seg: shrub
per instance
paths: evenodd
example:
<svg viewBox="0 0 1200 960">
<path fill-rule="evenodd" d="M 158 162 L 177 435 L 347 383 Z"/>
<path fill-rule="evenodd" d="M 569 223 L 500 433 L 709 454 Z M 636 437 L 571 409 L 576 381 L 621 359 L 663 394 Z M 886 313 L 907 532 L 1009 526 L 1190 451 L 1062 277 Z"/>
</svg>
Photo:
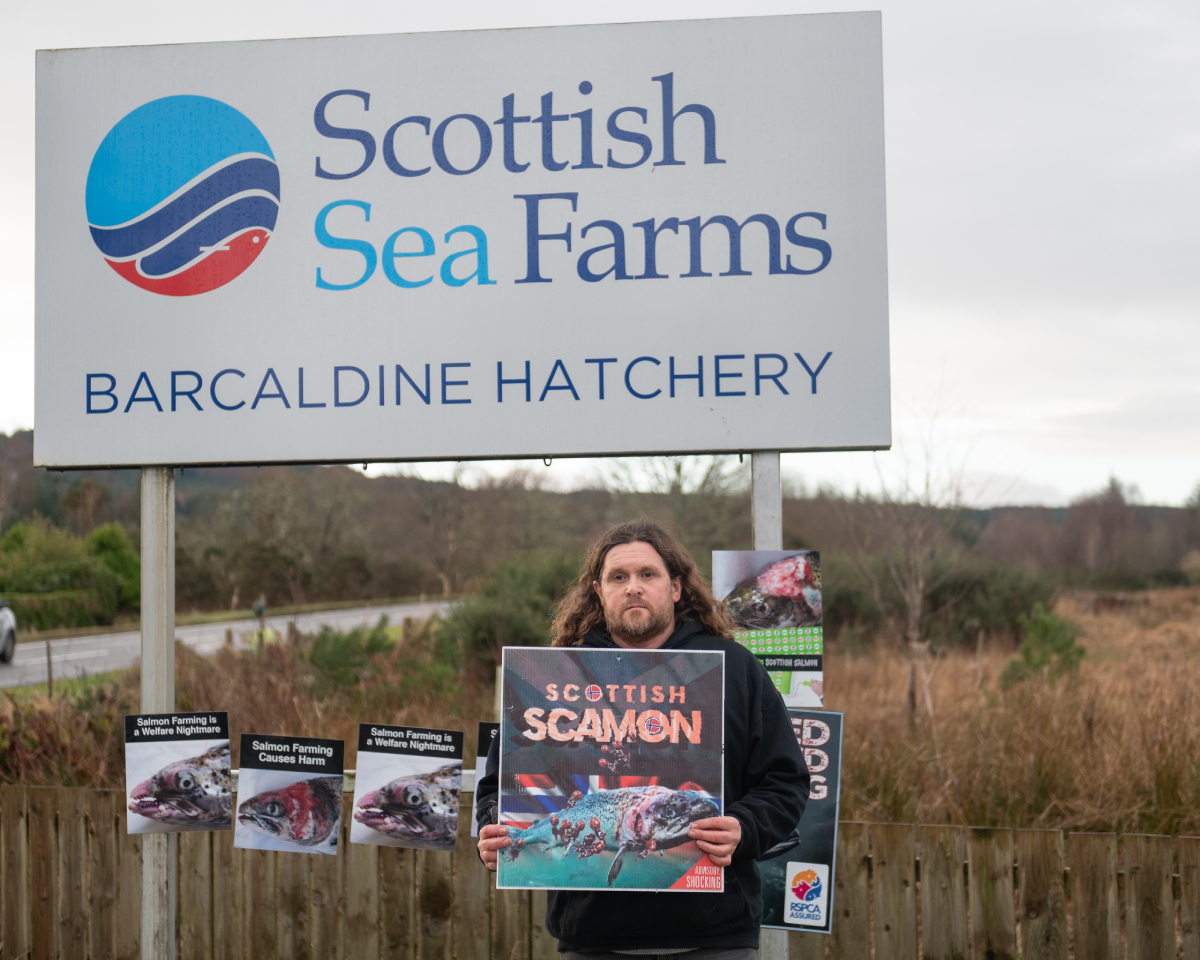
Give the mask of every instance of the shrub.
<svg viewBox="0 0 1200 960">
<path fill-rule="evenodd" d="M 106 565 L 121 580 L 120 603 L 122 609 L 140 610 L 140 557 L 129 540 L 121 523 L 113 522 L 96 528 L 83 540 L 88 552 Z"/>
<path fill-rule="evenodd" d="M 370 629 L 360 628 L 342 634 L 323 624 L 315 638 L 308 653 L 308 658 L 315 671 L 316 679 L 324 686 L 337 686 L 344 687 L 358 684 L 369 674 L 374 672 L 372 661 L 375 655 L 385 653 L 393 649 L 395 644 L 388 635 L 388 619 L 385 614 L 379 620 L 375 627 Z"/>
<path fill-rule="evenodd" d="M 21 627 L 39 629 L 92 626 L 111 623 L 120 609 L 137 608 L 140 595 L 140 561 L 119 524 L 100 526 L 85 541 L 39 517 L 14 525 L 0 541 L 0 591 L 10 600 Z"/>
<path fill-rule="evenodd" d="M 1077 644 L 1077 632 L 1067 621 L 1048 611 L 1040 603 L 1035 606 L 1031 617 L 1022 616 L 1020 620 L 1025 633 L 1020 650 L 1020 656 L 1009 661 L 1000 678 L 1002 688 L 1008 689 L 1018 683 L 1039 675 L 1052 684 L 1065 674 L 1078 672 L 1080 663 L 1085 654 L 1085 649 Z"/>
</svg>

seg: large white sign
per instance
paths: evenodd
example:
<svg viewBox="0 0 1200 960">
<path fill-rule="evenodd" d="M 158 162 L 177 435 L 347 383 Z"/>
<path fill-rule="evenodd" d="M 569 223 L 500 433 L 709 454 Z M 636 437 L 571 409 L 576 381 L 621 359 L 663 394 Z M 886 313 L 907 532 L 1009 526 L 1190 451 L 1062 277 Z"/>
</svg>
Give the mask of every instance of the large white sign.
<svg viewBox="0 0 1200 960">
<path fill-rule="evenodd" d="M 36 462 L 48 466 L 448 459 L 749 450 L 879 448 L 891 444 L 880 16 L 868 13 L 40 52 L 37 59 Z"/>
</svg>

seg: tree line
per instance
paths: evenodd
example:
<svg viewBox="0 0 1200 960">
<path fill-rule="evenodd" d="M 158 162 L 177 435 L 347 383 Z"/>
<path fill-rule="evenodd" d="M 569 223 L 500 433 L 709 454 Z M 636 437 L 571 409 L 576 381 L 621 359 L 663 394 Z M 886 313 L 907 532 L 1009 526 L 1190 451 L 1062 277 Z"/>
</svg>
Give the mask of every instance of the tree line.
<svg viewBox="0 0 1200 960">
<path fill-rule="evenodd" d="M 574 558 L 600 530 L 619 519 L 642 513 L 672 522 L 706 573 L 714 550 L 751 547 L 748 464 L 735 457 L 686 457 L 617 461 L 588 487 L 564 492 L 547 487 L 547 472 L 518 466 L 500 477 L 459 472 L 437 482 L 407 473 L 372 478 L 345 467 L 239 467 L 188 469 L 177 476 L 176 601 L 181 612 L 244 609 L 260 597 L 273 608 L 332 601 L 496 592 L 496 584 L 532 584 L 531 591 L 562 590 L 562 578 L 542 576 L 546 556 Z M 973 642 L 984 636 L 1020 636 L 1019 620 L 1063 587 L 1128 590 L 1200 581 L 1200 523 L 1197 498 L 1182 508 L 1146 506 L 1114 478 L 1102 489 L 1063 508 L 1011 507 L 977 510 L 917 491 L 845 494 L 794 487 L 784 493 L 784 546 L 822 551 L 827 638 L 853 644 L 885 633 L 905 646 Z M 109 541 L 120 531 L 133 550 L 138 542 L 138 471 L 49 472 L 32 467 L 32 431 L 0 437 L 0 591 L 29 593 L 16 572 L 33 562 L 21 552 L 32 525 L 78 539 L 75 560 L 99 554 L 86 541 L 103 527 Z M 132 614 L 137 600 L 126 592 L 118 607 Z M 118 614 L 109 606 L 97 612 L 98 622 Z M 108 544 L 110 560 L 125 548 Z M 514 571 L 527 559 L 533 572 Z"/>
</svg>

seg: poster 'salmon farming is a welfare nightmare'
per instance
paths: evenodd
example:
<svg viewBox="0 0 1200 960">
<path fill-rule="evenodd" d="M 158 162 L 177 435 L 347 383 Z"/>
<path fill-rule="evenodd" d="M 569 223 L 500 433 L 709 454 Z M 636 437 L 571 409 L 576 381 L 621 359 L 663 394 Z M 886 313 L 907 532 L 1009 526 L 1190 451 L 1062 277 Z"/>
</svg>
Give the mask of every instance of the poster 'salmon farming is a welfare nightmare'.
<svg viewBox="0 0 1200 960">
<path fill-rule="evenodd" d="M 125 715 L 125 746 L 127 827 L 130 834 L 227 830 L 232 828 L 232 794 L 228 721 L 227 712 L 216 711 L 198 713 Z"/>
<path fill-rule="evenodd" d="M 461 796 L 464 734 L 459 731 L 362 723 L 360 729 L 350 842 L 450 852 L 455 849 Z"/>
<path fill-rule="evenodd" d="M 716 651 L 557 649 L 507 647 L 503 655 L 503 711 L 500 738 L 499 822 L 508 826 L 513 843 L 499 857 L 497 885 L 506 888 L 722 891 L 724 874 L 687 836 L 694 822 L 722 815 L 723 799 L 724 653 Z"/>
</svg>

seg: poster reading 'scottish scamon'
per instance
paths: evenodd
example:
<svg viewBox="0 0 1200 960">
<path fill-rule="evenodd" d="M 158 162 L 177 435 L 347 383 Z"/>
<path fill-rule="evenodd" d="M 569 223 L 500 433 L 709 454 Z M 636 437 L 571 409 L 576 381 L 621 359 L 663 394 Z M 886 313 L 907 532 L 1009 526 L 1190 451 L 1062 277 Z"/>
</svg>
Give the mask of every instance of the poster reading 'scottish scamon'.
<svg viewBox="0 0 1200 960">
<path fill-rule="evenodd" d="M 232 800 L 230 749 L 227 712 L 211 712 L 125 716 L 125 742 L 127 826 L 129 834 L 229 830 L 232 826 Z"/>
<path fill-rule="evenodd" d="M 734 637 L 761 661 L 789 707 L 821 707 L 823 703 L 823 630 L 820 557 L 817 551 L 713 551 L 713 586 L 715 595 L 724 602 L 726 610 L 739 627 Z"/>
<path fill-rule="evenodd" d="M 464 733 L 460 731 L 360 723 L 353 814 L 350 830 L 350 842 L 450 852 L 455 848 L 458 828 L 462 775 Z"/>
<path fill-rule="evenodd" d="M 500 738 L 499 822 L 509 827 L 513 843 L 499 855 L 497 886 L 522 888 L 721 892 L 724 872 L 687 837 L 693 823 L 723 814 L 724 653 L 719 651 L 505 648 L 503 656 L 503 711 Z"/>
<path fill-rule="evenodd" d="M 238 848 L 336 855 L 340 825 L 343 784 L 344 740 L 250 734 L 242 734 L 240 744 L 240 764 L 234 846 Z"/>
</svg>

